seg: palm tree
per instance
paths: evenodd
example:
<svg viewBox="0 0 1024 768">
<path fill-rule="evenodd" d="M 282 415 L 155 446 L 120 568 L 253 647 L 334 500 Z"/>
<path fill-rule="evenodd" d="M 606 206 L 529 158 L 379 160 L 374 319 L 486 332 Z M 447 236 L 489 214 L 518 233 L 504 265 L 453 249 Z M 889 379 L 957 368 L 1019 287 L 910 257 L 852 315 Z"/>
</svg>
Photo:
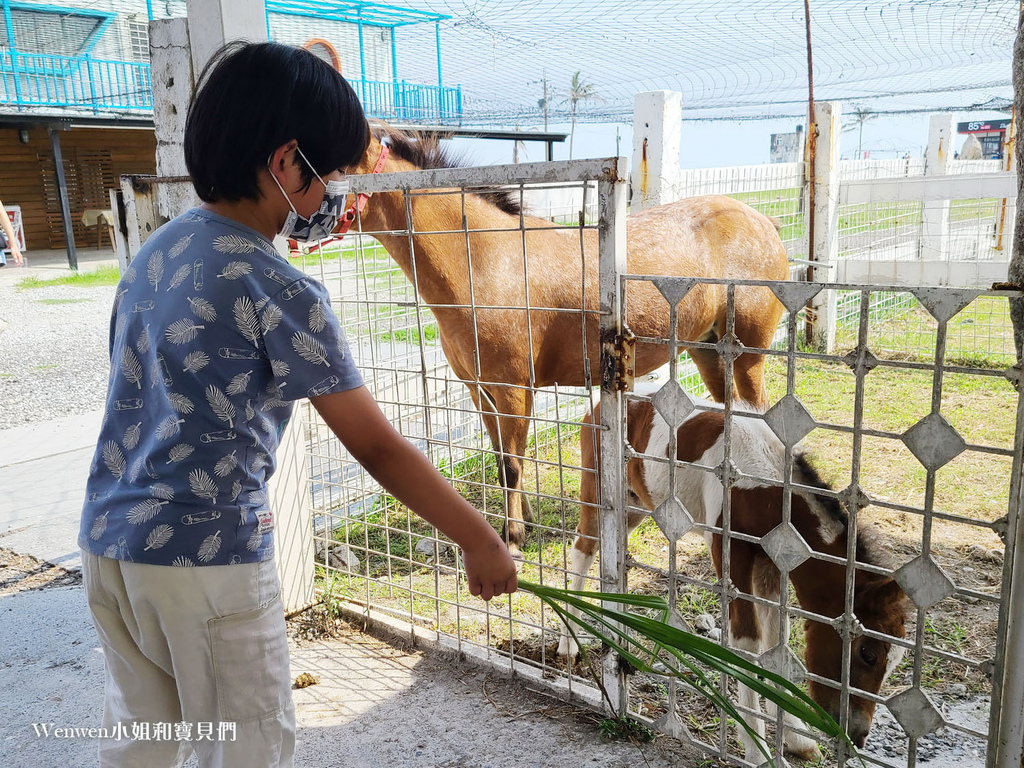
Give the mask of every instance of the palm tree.
<svg viewBox="0 0 1024 768">
<path fill-rule="evenodd" d="M 576 71 L 572 77 L 571 84 L 562 103 L 569 105 L 571 114 L 571 126 L 569 156 L 572 160 L 574 134 L 579 104 L 586 101 L 604 101 L 595 91 L 593 83 L 586 83 L 581 81 L 581 71 Z"/>
<path fill-rule="evenodd" d="M 878 114 L 865 107 L 855 107 L 849 124 L 843 128 L 843 132 L 858 131 L 858 159 L 862 159 L 863 155 L 862 150 L 862 138 L 864 123 L 877 118 Z"/>
</svg>

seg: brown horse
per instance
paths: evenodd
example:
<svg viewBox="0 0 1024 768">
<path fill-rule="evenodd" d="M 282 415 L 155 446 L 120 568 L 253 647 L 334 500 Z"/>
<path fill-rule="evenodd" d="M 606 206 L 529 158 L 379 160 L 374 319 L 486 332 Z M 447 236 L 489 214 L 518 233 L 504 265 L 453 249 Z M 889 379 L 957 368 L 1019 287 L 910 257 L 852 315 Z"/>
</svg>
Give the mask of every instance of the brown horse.
<svg viewBox="0 0 1024 768">
<path fill-rule="evenodd" d="M 591 371 L 599 371 L 597 232 L 584 230 L 582 254 L 580 233 L 531 216 L 524 216 L 525 236 L 521 229 L 517 194 L 468 194 L 465 198 L 466 235 L 460 191 L 449 194 L 412 195 L 410 223 L 402 192 L 375 193 L 361 216 L 360 227 L 381 242 L 436 316 L 444 353 L 454 372 L 468 387 L 501 460 L 499 475 L 506 490 L 507 540 L 514 555 L 525 540 L 525 524 L 533 518 L 521 491 L 523 458 L 526 451 L 534 387 L 586 385 L 585 356 Z M 627 217 L 628 268 L 632 273 L 674 276 L 784 280 L 789 274 L 786 252 L 773 221 L 732 198 L 713 196 L 686 199 Z M 385 131 L 391 147 L 383 172 L 459 167 L 435 141 L 378 128 L 356 173 L 370 173 L 381 154 L 380 138 Z M 696 285 L 679 304 L 678 338 L 689 341 L 714 341 L 726 332 L 726 291 L 723 285 Z M 735 334 L 746 347 L 767 348 L 784 309 L 767 287 L 739 287 L 735 295 Z M 669 304 L 651 283 L 634 281 L 627 288 L 628 324 L 637 336 L 669 338 Z M 734 361 L 735 391 L 748 402 L 764 403 L 764 357 L 746 352 Z M 710 349 L 689 351 L 714 399 L 724 399 L 724 369 L 720 356 Z M 635 350 L 636 374 L 647 373 L 668 361 L 667 345 L 640 343 Z M 566 312 L 583 306 L 584 272 L 587 318 L 585 355 L 583 348 L 583 312 Z"/>
<path fill-rule="evenodd" d="M 731 434 L 731 461 L 745 476 L 730 489 L 730 531 L 762 538 L 783 521 L 783 489 L 754 479 L 782 481 L 785 459 L 785 447 L 761 418 L 734 412 Z M 756 596 L 765 603 L 739 598 L 729 602 L 732 645 L 756 656 L 779 644 L 780 633 L 780 590 L 780 572 L 758 544 L 731 538 L 729 578 L 742 595 Z M 581 516 L 570 560 L 571 588 L 579 590 L 596 555 L 599 532 L 599 457 L 594 449 L 596 434 L 588 415 L 581 439 Z M 846 559 L 849 517 L 834 497 L 794 488 L 791 504 L 791 523 L 814 551 Z M 908 600 L 894 579 L 858 569 L 855 576 L 854 613 L 865 628 L 895 638 L 904 638 Z M 831 619 L 845 614 L 846 569 L 842 565 L 811 558 L 789 572 L 801 608 Z M 720 410 L 696 410 L 678 427 L 676 459 L 714 469 L 724 458 L 724 413 Z M 723 484 L 712 472 L 681 464 L 676 466 L 675 495 L 698 524 L 721 526 Z M 904 647 L 861 635 L 851 641 L 850 686 L 875 694 L 903 656 Z M 648 401 L 630 401 L 627 411 L 628 442 L 639 454 L 668 458 L 670 428 Z M 627 465 L 628 486 L 634 505 L 652 511 L 671 496 L 668 461 L 634 458 Z M 842 638 L 830 624 L 809 620 L 805 622 L 807 668 L 813 675 L 837 681 L 841 679 Z M 875 702 L 851 695 L 848 734 L 858 747 L 863 747 L 873 719 Z M 792 482 L 813 489 L 828 489 L 804 455 L 795 453 Z M 812 680 L 809 691 L 815 700 L 838 721 L 840 697 L 836 689 Z M 815 741 L 787 728 L 784 739 L 786 750 L 809 760 L 817 757 Z M 873 540 L 858 530 L 856 562 L 877 565 L 880 558 Z M 720 580 L 723 566 L 722 535 L 704 534 Z M 759 764 L 762 760 L 758 744 L 743 730 L 740 734 L 747 761 Z M 561 656 L 574 656 L 578 650 L 564 625 L 558 651 Z M 759 696 L 740 685 L 740 705 L 758 713 Z M 744 718 L 760 738 L 764 736 L 763 719 L 747 713 Z M 629 511 L 626 528 L 631 532 L 647 515 Z"/>
</svg>

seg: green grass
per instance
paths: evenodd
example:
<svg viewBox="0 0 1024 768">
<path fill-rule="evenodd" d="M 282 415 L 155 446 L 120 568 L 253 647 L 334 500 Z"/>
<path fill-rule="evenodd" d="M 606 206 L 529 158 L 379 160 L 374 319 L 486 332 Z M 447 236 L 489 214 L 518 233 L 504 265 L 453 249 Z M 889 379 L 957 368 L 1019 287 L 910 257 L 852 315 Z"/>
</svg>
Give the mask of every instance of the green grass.
<svg viewBox="0 0 1024 768">
<path fill-rule="evenodd" d="M 40 299 L 34 300 L 38 303 L 46 305 L 58 305 L 82 303 L 87 303 L 94 300 L 87 298 L 57 299 L 49 298 L 51 299 Z"/>
<path fill-rule="evenodd" d="M 383 342 L 392 341 L 415 344 L 420 344 L 420 330 L 414 327 L 411 328 L 381 333 L 378 338 Z M 425 343 L 433 343 L 439 340 L 440 336 L 438 327 L 436 323 L 431 323 L 423 326 L 423 338 Z"/>
<path fill-rule="evenodd" d="M 86 272 L 76 272 L 58 277 L 43 279 L 35 277 L 27 277 L 18 282 L 16 287 L 23 290 L 59 285 L 67 285 L 79 287 L 116 286 L 121 278 L 118 266 L 102 266 L 96 269 Z"/>
</svg>

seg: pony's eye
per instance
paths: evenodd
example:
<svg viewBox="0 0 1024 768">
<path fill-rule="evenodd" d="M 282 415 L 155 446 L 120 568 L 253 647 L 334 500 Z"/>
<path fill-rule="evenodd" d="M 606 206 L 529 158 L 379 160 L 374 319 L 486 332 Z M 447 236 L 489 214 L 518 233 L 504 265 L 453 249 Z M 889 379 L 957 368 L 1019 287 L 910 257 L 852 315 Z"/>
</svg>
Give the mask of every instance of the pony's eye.
<svg viewBox="0 0 1024 768">
<path fill-rule="evenodd" d="M 878 660 L 878 655 L 876 650 L 867 644 L 861 646 L 860 653 L 861 658 L 867 666 L 872 666 L 876 664 Z"/>
</svg>

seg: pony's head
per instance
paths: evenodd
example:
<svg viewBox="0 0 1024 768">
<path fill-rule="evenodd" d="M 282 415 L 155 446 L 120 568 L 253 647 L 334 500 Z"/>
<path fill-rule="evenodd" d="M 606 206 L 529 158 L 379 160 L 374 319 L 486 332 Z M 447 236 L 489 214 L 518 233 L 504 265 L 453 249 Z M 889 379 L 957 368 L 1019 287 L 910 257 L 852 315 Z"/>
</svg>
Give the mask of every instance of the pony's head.
<svg viewBox="0 0 1024 768">
<path fill-rule="evenodd" d="M 866 629 L 895 638 L 904 638 L 908 603 L 907 597 L 893 578 L 858 579 L 855 587 L 854 612 L 858 620 Z M 904 648 L 877 638 L 860 635 L 851 640 L 850 687 L 876 694 L 903 657 Z M 808 619 L 806 630 L 806 666 L 812 674 L 838 682 L 842 677 L 843 641 L 833 626 Z M 863 748 L 873 720 L 875 702 L 851 695 L 848 734 L 856 746 Z M 840 712 L 840 691 L 830 686 L 813 681 L 809 683 L 811 697 L 838 722 Z"/>
</svg>

